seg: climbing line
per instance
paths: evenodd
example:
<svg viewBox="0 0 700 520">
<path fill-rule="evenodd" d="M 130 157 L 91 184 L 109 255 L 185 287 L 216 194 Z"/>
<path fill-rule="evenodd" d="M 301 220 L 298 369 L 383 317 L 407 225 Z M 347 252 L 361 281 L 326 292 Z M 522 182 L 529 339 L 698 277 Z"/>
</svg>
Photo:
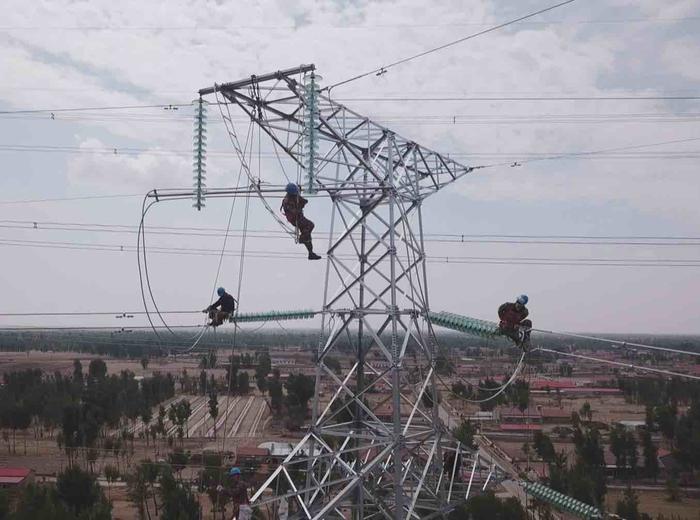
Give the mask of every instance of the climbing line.
<svg viewBox="0 0 700 520">
<path fill-rule="evenodd" d="M 689 374 L 681 373 L 668 370 L 650 367 L 646 367 L 618 361 L 608 360 L 585 355 L 559 351 L 542 347 L 539 347 L 534 350 L 551 353 L 557 355 L 565 356 L 608 364 L 645 371 L 658 373 L 675 377 L 681 377 L 696 380 L 700 380 L 700 376 L 696 376 Z"/>
<path fill-rule="evenodd" d="M 447 391 L 457 398 L 470 403 L 482 403 L 490 401 L 501 395 L 516 379 L 525 363 L 526 352 L 523 352 L 513 372 L 509 378 L 500 388 L 497 392 L 483 399 L 470 399 L 460 395 L 453 391 L 448 384 L 444 381 L 440 375 L 436 373 L 436 376 L 447 389 Z"/>
<path fill-rule="evenodd" d="M 157 198 L 146 206 L 147 194 L 144 198 L 142 205 L 142 211 L 137 238 L 137 262 L 139 274 L 139 280 L 142 299 L 147 318 L 152 328 L 158 339 L 162 339 L 155 326 L 151 317 L 147 303 L 144 288 L 144 277 L 147 285 L 149 295 L 155 310 L 158 315 L 160 320 L 171 335 L 178 336 L 166 322 L 158 307 L 150 282 L 150 275 L 148 270 L 145 229 L 145 219 L 148 212 L 153 205 L 162 201 Z M 201 339 L 203 332 L 199 332 L 191 337 L 189 341 Z M 167 200 L 180 200 L 176 198 Z"/>
<path fill-rule="evenodd" d="M 243 235 L 241 241 L 241 246 L 239 262 L 238 282 L 237 291 L 237 296 L 236 300 L 238 304 L 237 313 L 240 308 L 241 295 L 245 262 L 246 241 L 249 218 L 250 198 L 250 194 L 247 194 L 245 207 L 243 227 Z M 228 407 L 231 394 L 233 373 L 233 359 L 238 331 L 238 327 L 234 328 L 230 352 L 230 361 L 228 379 L 228 388 L 226 400 L 226 406 L 227 412 L 224 421 L 224 432 L 226 432 L 229 414 Z M 225 452 L 226 440 L 226 435 L 224 435 L 222 441 L 222 453 Z"/>
<path fill-rule="evenodd" d="M 215 90 L 215 94 L 220 113 L 225 125 L 229 138 L 240 161 L 243 169 L 250 182 L 250 188 L 254 190 L 267 210 L 286 233 L 295 238 L 295 231 L 289 228 L 287 224 L 282 220 L 270 206 L 263 194 L 261 187 L 261 180 L 254 177 L 249 167 L 241 150 L 240 144 L 232 119 L 228 102 L 221 102 L 219 98 L 218 90 Z M 227 116 L 224 112 L 222 106 L 226 107 Z"/>
</svg>

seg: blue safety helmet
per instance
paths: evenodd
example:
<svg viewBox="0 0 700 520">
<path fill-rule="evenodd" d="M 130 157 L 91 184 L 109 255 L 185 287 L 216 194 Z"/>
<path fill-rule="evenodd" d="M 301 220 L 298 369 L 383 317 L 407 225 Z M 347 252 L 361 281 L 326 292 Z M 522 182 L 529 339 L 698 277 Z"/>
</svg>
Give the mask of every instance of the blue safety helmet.
<svg viewBox="0 0 700 520">
<path fill-rule="evenodd" d="M 225 293 L 225 289 L 223 287 L 219 287 L 217 290 L 217 293 L 220 297 L 224 295 Z"/>
<path fill-rule="evenodd" d="M 241 475 L 241 471 L 238 467 L 234 467 L 229 470 L 229 474 L 230 476 Z"/>
<path fill-rule="evenodd" d="M 299 187 L 297 184 L 289 182 L 286 186 L 285 190 L 287 194 L 293 195 L 297 195 L 299 192 Z"/>
<path fill-rule="evenodd" d="M 522 305 L 526 305 L 528 303 L 529 299 L 527 295 L 523 294 L 521 294 L 517 299 L 516 301 Z"/>
</svg>

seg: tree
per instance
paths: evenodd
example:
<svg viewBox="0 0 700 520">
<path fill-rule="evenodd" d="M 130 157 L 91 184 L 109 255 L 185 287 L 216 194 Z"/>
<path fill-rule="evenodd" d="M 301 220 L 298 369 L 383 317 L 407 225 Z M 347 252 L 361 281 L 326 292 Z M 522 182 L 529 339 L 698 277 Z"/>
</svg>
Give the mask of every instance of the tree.
<svg viewBox="0 0 700 520">
<path fill-rule="evenodd" d="M 296 407 L 300 409 L 306 415 L 308 408 L 308 402 L 314 394 L 315 383 L 312 377 L 301 374 L 291 374 L 285 384 L 287 392 L 287 405 L 289 409 Z"/>
<path fill-rule="evenodd" d="M 41 519 L 62 520 L 73 520 L 76 518 L 58 498 L 56 492 L 55 488 L 39 486 L 34 484 L 30 484 L 23 489 L 16 504 L 16 512 L 9 517 L 13 520 L 37 520 Z M 99 518 L 99 520 L 106 520 L 111 518 L 111 515 Z"/>
<path fill-rule="evenodd" d="M 136 505 L 139 517 L 140 520 L 147 518 L 151 519 L 150 511 L 148 505 L 148 485 L 142 470 L 142 466 L 138 466 L 130 473 L 126 475 L 127 490 L 127 494 L 130 500 Z"/>
<path fill-rule="evenodd" d="M 278 412 L 281 410 L 284 403 L 283 386 L 279 379 L 280 378 L 273 378 L 268 384 L 269 393 L 270 397 L 270 406 L 273 412 Z"/>
<path fill-rule="evenodd" d="M 618 501 L 616 507 L 616 514 L 625 519 L 626 520 L 651 520 L 651 516 L 639 512 L 638 505 L 638 497 L 635 491 L 629 486 L 624 491 L 622 500 Z"/>
<path fill-rule="evenodd" d="M 323 361 L 326 366 L 330 369 L 337 374 L 340 374 L 342 370 L 341 363 L 336 357 L 326 356 Z"/>
<path fill-rule="evenodd" d="M 107 373 L 107 366 L 105 362 L 101 359 L 94 359 L 89 362 L 88 372 L 89 378 L 94 381 L 95 380 L 102 380 L 106 377 Z"/>
<path fill-rule="evenodd" d="M 590 403 L 586 400 L 580 409 L 579 412 L 580 417 L 585 418 L 586 418 L 589 423 L 592 421 L 593 413 Z"/>
<path fill-rule="evenodd" d="M 201 370 L 199 377 L 199 390 L 202 395 L 207 395 L 208 391 L 207 390 L 207 374 L 205 370 Z"/>
<path fill-rule="evenodd" d="M 190 452 L 184 452 L 181 448 L 176 448 L 174 451 L 168 454 L 168 461 L 171 466 L 179 475 L 182 470 L 186 467 L 190 459 Z"/>
<path fill-rule="evenodd" d="M 653 411 L 660 430 L 663 436 L 670 442 L 674 437 L 677 420 L 677 408 L 673 405 L 660 405 Z"/>
<path fill-rule="evenodd" d="M 438 374 L 445 375 L 451 375 L 453 372 L 453 366 L 448 356 L 448 352 L 446 348 L 441 347 L 438 352 L 435 361 L 435 369 Z"/>
<path fill-rule="evenodd" d="M 231 394 L 236 394 L 238 390 L 238 364 L 233 362 L 232 358 L 230 364 L 226 366 L 226 383 L 230 390 Z"/>
<path fill-rule="evenodd" d="M 152 419 L 152 410 L 148 407 L 144 407 L 141 413 L 141 419 L 143 423 L 144 427 L 144 431 L 146 439 L 148 445 L 148 439 L 149 425 Z"/>
<path fill-rule="evenodd" d="M 476 426 L 472 424 L 470 420 L 466 419 L 467 420 L 463 420 L 461 424 L 453 430 L 453 434 L 455 438 L 459 441 L 466 447 L 470 449 L 475 449 L 474 440 L 474 436 L 476 432 Z"/>
<path fill-rule="evenodd" d="M 5 520 L 10 510 L 10 502 L 8 494 L 6 490 L 0 488 L 0 519 Z"/>
<path fill-rule="evenodd" d="M 638 463 L 637 441 L 633 431 L 627 431 L 625 435 L 625 448 L 627 455 L 627 459 L 629 466 L 630 472 L 632 475 L 636 474 Z"/>
<path fill-rule="evenodd" d="M 208 403 L 210 416 L 213 418 L 214 424 L 214 438 L 216 438 L 216 426 L 217 418 L 219 413 L 218 404 L 218 395 L 214 389 L 210 394 Z"/>
<path fill-rule="evenodd" d="M 243 395 L 247 394 L 250 390 L 250 386 L 249 377 L 248 373 L 246 371 L 242 371 L 238 376 L 238 389 L 239 393 Z"/>
<path fill-rule="evenodd" d="M 667 479 L 666 484 L 667 501 L 672 502 L 677 502 L 681 500 L 680 487 L 677 478 L 673 475 Z"/>
<path fill-rule="evenodd" d="M 163 520 L 187 520 L 201 518 L 201 512 L 199 503 L 190 486 L 177 481 L 174 479 L 172 472 L 167 469 L 165 469 L 160 479 L 160 494 L 162 502 L 162 516 Z"/>
<path fill-rule="evenodd" d="M 556 452 L 550 437 L 546 434 L 540 431 L 536 431 L 533 436 L 533 447 L 540 458 L 542 459 L 544 468 L 544 463 L 549 463 L 553 462 L 556 456 Z"/>
<path fill-rule="evenodd" d="M 471 497 L 466 504 L 461 505 L 447 516 L 449 520 L 527 520 L 527 514 L 517 498 L 511 497 L 505 500 L 501 500 L 495 496 L 491 491 L 484 494 Z"/>
<path fill-rule="evenodd" d="M 109 498 L 111 502 L 111 485 L 118 480 L 120 475 L 118 469 L 114 466 L 109 464 L 104 467 L 105 478 L 108 483 L 108 488 L 107 486 Z"/>
<path fill-rule="evenodd" d="M 176 425 L 178 438 L 182 441 L 185 435 L 186 425 L 191 413 L 191 407 L 190 402 L 186 399 L 182 399 L 176 403 L 172 403 L 168 411 L 168 417 L 172 423 Z"/>
<path fill-rule="evenodd" d="M 261 374 L 256 372 L 256 385 L 259 391 L 263 394 L 267 391 L 268 387 L 268 382 L 266 376 L 262 376 Z"/>
<path fill-rule="evenodd" d="M 518 408 L 522 415 L 529 405 L 529 384 L 524 380 L 518 380 L 508 388 L 508 399 L 514 406 Z"/>
<path fill-rule="evenodd" d="M 75 359 L 73 363 L 73 374 L 72 378 L 74 383 L 79 386 L 83 386 L 83 379 L 82 364 L 79 359 Z"/>
<path fill-rule="evenodd" d="M 609 437 L 610 439 L 610 450 L 615 457 L 618 470 L 625 470 L 627 466 L 627 453 L 625 429 L 624 427 L 618 424 L 611 429 Z"/>
<path fill-rule="evenodd" d="M 464 397 L 468 397 L 471 393 L 471 388 L 467 387 L 461 380 L 457 382 L 452 384 L 452 393 L 458 396 Z"/>
<path fill-rule="evenodd" d="M 65 504 L 68 509 L 78 516 L 85 512 L 96 510 L 111 512 L 111 506 L 105 497 L 95 477 L 95 476 L 76 467 L 71 467 L 58 475 L 56 486 L 57 497 Z M 110 514 L 105 518 L 112 518 Z"/>
<path fill-rule="evenodd" d="M 647 428 L 642 434 L 641 440 L 642 442 L 644 462 L 644 470 L 647 476 L 653 476 L 655 483 L 659 473 L 658 449 L 657 447 L 653 442 L 652 437 L 650 432 Z"/>
</svg>

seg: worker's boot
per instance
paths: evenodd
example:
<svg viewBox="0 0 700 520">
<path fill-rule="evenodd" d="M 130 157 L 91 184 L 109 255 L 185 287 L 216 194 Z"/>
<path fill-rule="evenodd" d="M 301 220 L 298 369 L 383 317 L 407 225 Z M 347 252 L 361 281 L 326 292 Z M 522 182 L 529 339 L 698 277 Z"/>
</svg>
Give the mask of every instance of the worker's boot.
<svg viewBox="0 0 700 520">
<path fill-rule="evenodd" d="M 304 244 L 308 251 L 308 259 L 311 260 L 317 260 L 322 258 L 318 255 L 313 252 L 313 248 L 312 243 L 313 242 L 309 241 L 304 243 Z"/>
</svg>

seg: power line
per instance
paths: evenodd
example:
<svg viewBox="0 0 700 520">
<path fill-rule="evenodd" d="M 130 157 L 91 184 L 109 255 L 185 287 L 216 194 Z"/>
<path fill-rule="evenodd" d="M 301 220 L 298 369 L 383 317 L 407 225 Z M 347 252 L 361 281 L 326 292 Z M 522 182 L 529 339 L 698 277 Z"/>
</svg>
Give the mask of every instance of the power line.
<svg viewBox="0 0 700 520">
<path fill-rule="evenodd" d="M 585 155 L 596 155 L 600 158 L 609 159 L 637 159 L 642 160 L 661 159 L 665 160 L 674 159 L 697 159 L 700 155 L 700 151 L 693 150 L 685 151 L 645 152 L 629 153 L 616 153 L 603 150 L 599 152 L 521 152 L 495 152 L 489 153 L 467 152 L 459 152 L 446 154 L 449 158 L 456 159 L 483 159 L 505 157 L 516 159 L 520 162 L 528 157 L 540 158 L 540 160 L 575 156 L 581 159 L 592 158 Z M 120 147 L 94 147 L 86 148 L 74 146 L 30 145 L 0 144 L 0 152 L 35 153 L 50 153 L 85 154 L 112 156 L 176 156 L 187 157 L 192 152 L 184 149 L 171 149 Z M 233 157 L 234 153 L 222 150 L 209 150 L 208 156 Z M 272 160 L 278 160 L 274 154 L 262 152 L 259 157 Z M 646 147 L 655 145 L 643 145 Z M 621 152 L 628 148 L 622 148 Z"/>
<path fill-rule="evenodd" d="M 180 107 L 191 106 L 190 103 L 184 104 L 154 104 L 132 105 L 118 105 L 106 106 L 84 107 L 59 108 L 45 109 L 30 109 L 8 110 L 0 110 L 0 114 L 19 114 L 42 113 L 48 113 L 88 111 L 100 111 L 104 110 L 108 111 L 115 110 L 136 109 L 153 108 L 161 108 Z"/>
<path fill-rule="evenodd" d="M 615 267 L 700 267 L 700 259 L 605 259 L 563 258 L 559 259 L 546 257 L 474 257 L 437 255 L 425 258 L 428 263 L 453 264 L 514 265 Z M 110 244 L 93 244 L 87 243 L 38 241 L 30 240 L 0 239 L 0 246 L 21 247 L 27 247 L 104 252 L 135 252 L 136 248 L 128 245 Z M 194 256 L 219 256 L 221 251 L 201 248 L 170 247 L 152 246 L 148 248 L 155 254 L 160 254 Z M 265 250 L 246 253 L 254 258 L 288 260 L 305 260 L 304 256 L 297 253 L 284 251 Z M 334 255 L 340 259 L 353 259 L 352 255 Z M 236 252 L 227 252 L 223 256 L 232 257 L 238 257 Z"/>
<path fill-rule="evenodd" d="M 576 245 L 655 246 L 700 246 L 700 237 L 684 236 L 674 236 L 564 235 L 469 234 L 449 233 L 424 233 L 425 241 L 430 242 L 460 244 L 471 244 L 476 243 L 497 244 Z M 88 232 L 122 234 L 137 234 L 137 226 L 114 224 L 66 222 L 0 219 L 0 228 L 39 231 Z M 226 233 L 230 236 L 239 236 L 240 230 L 227 230 L 218 228 L 200 227 L 149 226 L 149 234 L 154 235 L 176 236 L 221 237 Z M 288 236 L 284 231 L 258 229 L 248 231 L 249 237 L 282 240 L 288 240 Z M 318 230 L 316 234 L 328 237 L 328 232 Z"/>
<path fill-rule="evenodd" d="M 0 312 L 0 316 L 10 317 L 31 316 L 107 316 L 124 317 L 121 315 L 145 315 L 146 311 L 115 311 L 111 312 L 107 311 L 73 311 L 71 312 L 34 312 L 6 313 Z M 190 314 L 201 313 L 201 310 L 192 310 L 188 311 L 184 310 L 174 310 L 172 311 L 161 311 L 162 314 Z"/>
<path fill-rule="evenodd" d="M 651 143 L 610 148 L 580 152 L 567 153 L 545 157 L 530 158 L 517 161 L 520 164 L 553 160 L 579 158 L 585 156 L 599 155 L 606 153 L 640 149 L 673 144 L 678 144 L 690 142 L 700 141 L 700 137 L 692 137 Z M 509 162 L 498 163 L 494 164 L 481 166 L 483 168 L 506 165 L 510 164 L 510 160 Z"/>
<path fill-rule="evenodd" d="M 147 326 L 71 326 L 55 326 L 51 327 L 31 326 L 7 327 L 0 326 L 0 332 L 25 331 L 63 330 L 69 331 L 72 330 L 114 330 L 118 331 L 139 330 L 152 330 L 153 327 L 149 325 Z M 173 325 L 169 328 L 192 329 L 200 329 L 204 327 L 201 323 L 196 325 Z M 168 327 L 162 326 L 154 326 L 158 329 L 163 329 Z"/>
<path fill-rule="evenodd" d="M 390 68 L 444 49 L 505 27 L 525 20 L 574 2 L 576 0 L 568 0 L 531 13 L 488 28 L 484 30 L 430 49 L 414 55 L 401 59 L 384 66 L 369 71 L 336 83 L 326 87 L 329 93 L 331 89 L 365 77 L 374 74 L 383 74 Z"/>
<path fill-rule="evenodd" d="M 335 99 L 342 102 L 410 102 L 414 101 L 447 102 L 466 101 L 489 102 L 530 102 L 553 101 L 691 101 L 700 100 L 700 96 L 691 95 L 685 96 L 672 96 L 666 95 L 646 96 L 643 95 L 639 96 L 503 96 L 499 97 L 489 96 L 457 96 L 435 97 L 340 97 Z"/>
<path fill-rule="evenodd" d="M 244 25 L 169 25 L 132 26 L 96 25 L 74 26 L 0 26 L 0 30 L 5 31 L 148 31 L 223 31 L 227 32 L 242 29 L 259 31 L 264 30 L 300 30 L 299 25 L 256 25 L 246 24 Z M 396 23 L 350 24 L 312 24 L 307 28 L 318 29 L 366 30 L 394 28 L 400 29 L 435 28 L 453 28 L 475 26 L 490 26 L 491 23 L 484 21 L 460 21 L 451 23 Z M 690 17 L 681 18 L 671 17 L 628 18 L 580 20 L 554 20 L 521 22 L 517 25 L 598 25 L 641 23 L 687 23 L 699 21 L 700 17 Z"/>
<path fill-rule="evenodd" d="M 94 195 L 84 196 L 66 197 L 54 198 L 34 199 L 24 200 L 0 201 L 0 205 L 27 204 L 37 203 L 56 202 L 70 201 L 87 200 L 105 199 L 126 198 L 141 197 L 143 194 L 123 194 L 119 195 Z"/>
<path fill-rule="evenodd" d="M 612 345 L 624 347 L 632 347 L 684 355 L 696 356 L 700 356 L 700 352 L 688 351 L 655 346 L 631 342 L 616 340 L 612 339 L 573 333 L 558 332 L 533 328 L 532 330 L 538 332 L 552 335 L 556 335 L 576 338 L 602 342 Z"/>
<path fill-rule="evenodd" d="M 688 378 L 689 379 L 700 380 L 700 377 L 689 374 L 676 372 L 667 370 L 650 367 L 645 367 L 627 363 L 581 355 L 567 352 L 563 352 L 551 349 L 539 347 L 535 351 L 542 351 L 562 356 L 566 356 L 581 359 L 608 364 L 645 371 L 653 372 L 676 377 Z"/>
<path fill-rule="evenodd" d="M 700 116 L 697 112 L 659 112 L 633 113 L 627 112 L 599 113 L 527 114 L 473 114 L 444 112 L 436 114 L 432 113 L 410 114 L 372 114 L 371 118 L 386 123 L 422 125 L 455 125 L 532 124 L 592 124 L 631 123 L 677 123 L 696 122 Z M 38 114 L 12 114 L 0 115 L 0 119 L 51 122 L 105 122 L 123 121 L 145 123 L 191 123 L 191 117 L 126 114 L 108 114 L 102 115 L 87 113 L 71 113 L 57 117 L 54 113 L 49 114 L 42 112 Z M 247 122 L 249 118 L 242 116 L 233 116 L 234 121 Z M 212 120 L 211 124 L 223 124 L 222 120 Z"/>
</svg>

